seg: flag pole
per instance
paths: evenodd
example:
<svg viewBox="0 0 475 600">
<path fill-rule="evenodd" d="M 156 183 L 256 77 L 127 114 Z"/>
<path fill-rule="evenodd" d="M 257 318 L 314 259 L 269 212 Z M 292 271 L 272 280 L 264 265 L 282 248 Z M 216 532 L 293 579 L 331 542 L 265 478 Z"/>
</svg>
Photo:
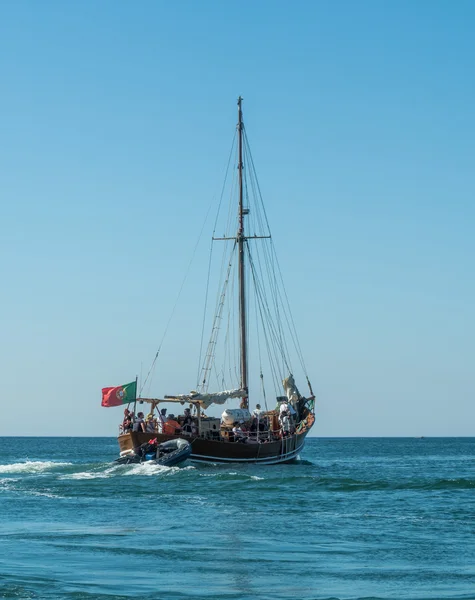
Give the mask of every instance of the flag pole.
<svg viewBox="0 0 475 600">
<path fill-rule="evenodd" d="M 136 376 L 136 381 L 135 379 L 136 385 L 136 390 L 134 402 L 134 422 L 136 418 L 136 412 L 137 394 L 137 386 L 138 376 Z"/>
</svg>

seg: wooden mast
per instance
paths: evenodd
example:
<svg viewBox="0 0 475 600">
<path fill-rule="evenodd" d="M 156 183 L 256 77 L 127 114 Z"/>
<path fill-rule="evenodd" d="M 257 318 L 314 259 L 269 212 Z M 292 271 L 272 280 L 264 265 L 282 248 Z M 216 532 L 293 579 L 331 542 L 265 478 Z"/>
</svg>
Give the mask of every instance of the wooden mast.
<svg viewBox="0 0 475 600">
<path fill-rule="evenodd" d="M 239 180 L 239 225 L 237 237 L 239 261 L 238 277 L 239 279 L 239 311 L 240 333 L 241 377 L 241 388 L 247 390 L 248 384 L 247 345 L 246 310 L 245 281 L 245 263 L 244 248 L 246 241 L 244 226 L 244 216 L 248 211 L 243 206 L 243 170 L 242 133 L 243 129 L 242 112 L 242 97 L 238 97 L 238 144 L 239 160 L 238 164 Z M 248 397 L 242 399 L 241 408 L 248 408 Z"/>
</svg>

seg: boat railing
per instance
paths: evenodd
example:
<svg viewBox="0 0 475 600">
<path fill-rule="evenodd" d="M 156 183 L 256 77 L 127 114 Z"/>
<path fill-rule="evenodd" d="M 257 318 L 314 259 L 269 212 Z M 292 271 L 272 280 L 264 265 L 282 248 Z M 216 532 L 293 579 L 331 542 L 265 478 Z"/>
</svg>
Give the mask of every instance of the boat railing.
<svg viewBox="0 0 475 600">
<path fill-rule="evenodd" d="M 244 432 L 240 437 L 257 443 L 275 441 L 283 437 L 282 427 L 275 429 L 268 428 L 262 431 L 250 431 Z M 197 437 L 207 440 L 234 442 L 238 441 L 230 428 L 223 428 L 220 430 L 211 430 L 201 431 Z M 291 434 L 299 434 L 307 430 L 313 425 L 314 419 L 313 414 L 311 413 L 303 419 L 291 427 Z M 179 437 L 196 437 L 193 433 L 178 432 Z M 123 424 L 119 424 L 119 435 L 126 433 L 123 428 Z M 145 433 L 157 434 L 161 433 L 157 426 L 154 431 L 148 431 Z"/>
<path fill-rule="evenodd" d="M 197 437 L 207 440 L 215 440 L 233 443 L 239 442 L 241 440 L 251 441 L 253 443 L 263 443 L 280 440 L 283 436 L 282 428 L 280 427 L 276 429 L 267 429 L 263 431 L 252 431 L 244 432 L 238 436 L 234 435 L 230 428 L 223 429 L 219 432 L 213 432 L 207 431 L 203 432 Z M 290 435 L 298 434 L 304 431 L 308 428 L 307 419 L 303 419 L 302 421 L 293 425 L 290 432 Z"/>
</svg>

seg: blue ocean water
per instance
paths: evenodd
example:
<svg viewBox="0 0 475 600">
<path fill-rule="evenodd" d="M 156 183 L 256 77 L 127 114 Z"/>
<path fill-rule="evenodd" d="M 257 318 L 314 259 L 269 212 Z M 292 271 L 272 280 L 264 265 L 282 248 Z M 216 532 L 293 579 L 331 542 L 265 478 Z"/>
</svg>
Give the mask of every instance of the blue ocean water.
<svg viewBox="0 0 475 600">
<path fill-rule="evenodd" d="M 200 465 L 167 468 L 148 465 L 113 465 L 119 449 L 114 438 L 1 438 L 0 443 L 0 598 L 72 600 L 143 598 L 149 599 L 363 599 L 475 599 L 475 439 L 309 439 L 300 463 L 280 466 Z"/>
</svg>

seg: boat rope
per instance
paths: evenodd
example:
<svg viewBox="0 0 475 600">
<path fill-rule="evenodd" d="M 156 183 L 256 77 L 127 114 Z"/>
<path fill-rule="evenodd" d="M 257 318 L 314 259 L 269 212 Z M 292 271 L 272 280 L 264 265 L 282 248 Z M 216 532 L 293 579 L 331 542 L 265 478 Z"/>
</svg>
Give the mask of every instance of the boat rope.
<svg viewBox="0 0 475 600">
<path fill-rule="evenodd" d="M 284 284 L 283 278 L 280 267 L 279 263 L 277 261 L 277 266 L 280 277 L 282 283 L 282 287 L 287 305 L 288 311 L 288 317 L 287 315 L 287 311 L 284 312 L 289 328 L 289 331 L 302 367 L 304 374 L 308 379 L 308 374 L 303 356 L 294 321 L 292 313 L 290 309 L 290 305 L 286 290 Z M 291 323 L 292 327 L 289 327 Z"/>
<path fill-rule="evenodd" d="M 268 408 L 265 387 L 264 382 L 264 378 L 262 366 L 262 356 L 261 351 L 260 336 L 259 319 L 256 319 L 256 334 L 259 360 L 260 370 L 261 387 L 264 400 L 265 410 L 268 411 Z M 257 304 L 257 298 L 255 292 L 254 296 L 256 304 Z M 257 311 L 257 306 L 256 307 L 256 313 Z"/>
<path fill-rule="evenodd" d="M 266 296 L 258 277 L 253 259 L 250 253 L 248 253 L 249 260 L 253 279 L 259 302 L 261 314 L 266 317 L 267 324 L 274 343 L 274 347 L 280 351 L 280 357 L 284 362 L 286 368 L 291 372 L 293 371 L 291 365 L 286 356 L 285 349 L 281 342 L 278 332 L 274 323 Z"/>
<path fill-rule="evenodd" d="M 251 265 L 251 271 L 254 282 L 254 291 L 256 298 L 256 304 L 257 308 L 256 312 L 260 315 L 269 364 L 272 375 L 276 396 L 278 396 L 280 387 L 278 388 L 277 383 L 280 379 L 277 366 L 279 363 L 279 355 L 275 343 L 272 343 L 272 333 L 270 330 L 272 325 L 272 321 L 265 318 L 265 314 L 263 308 L 263 304 L 259 296 L 259 287 L 255 277 L 255 271 L 252 267 L 252 258 L 249 256 L 249 261 Z"/>
<path fill-rule="evenodd" d="M 243 202 L 247 217 L 246 237 L 244 245 L 246 277 L 251 282 L 255 292 L 246 294 L 247 338 L 248 347 L 258 345 L 261 393 L 267 409 L 266 386 L 270 385 L 266 375 L 270 374 L 276 396 L 282 396 L 282 381 L 290 373 L 294 373 L 292 359 L 298 358 L 306 377 L 307 373 L 276 252 L 271 235 L 269 223 L 246 132 L 243 129 L 243 163 L 247 166 L 243 171 Z M 237 387 L 240 380 L 239 367 L 239 324 L 236 316 L 238 295 L 234 292 L 236 263 L 233 259 L 237 245 L 235 229 L 236 223 L 235 196 L 238 170 L 234 168 L 232 177 L 230 171 L 233 154 L 235 163 L 238 150 L 235 133 L 228 159 L 213 230 L 213 242 L 217 231 L 221 233 L 219 219 L 224 226 L 223 237 L 225 241 L 217 283 L 218 292 L 214 311 L 207 316 L 210 300 L 210 288 L 213 284 L 212 267 L 215 251 L 211 242 L 206 280 L 206 288 L 200 344 L 196 389 L 204 393 L 215 380 L 219 388 Z M 229 205 L 227 216 L 222 208 L 230 182 Z M 205 344 L 205 331 L 212 325 L 207 350 Z M 258 245 L 251 243 L 253 237 L 260 238 Z M 262 348 L 267 357 L 262 358 Z M 223 330 L 224 336 L 218 331 Z"/>
<path fill-rule="evenodd" d="M 276 283 L 275 270 L 269 263 L 269 259 L 267 251 L 267 244 L 264 244 L 257 248 L 257 269 L 261 272 L 259 276 L 261 280 L 265 279 L 263 270 L 265 270 L 267 280 L 269 283 L 272 308 L 275 316 L 273 320 L 276 338 L 278 341 L 279 346 L 282 350 L 282 360 L 281 364 L 282 372 L 283 373 L 285 369 L 285 365 L 284 356 L 290 357 L 290 353 L 287 346 L 286 339 L 283 333 L 281 314 L 281 310 L 279 308 L 279 294 L 278 287 Z M 264 248 L 264 257 L 262 261 L 260 248 Z M 262 287 L 263 293 L 267 296 L 264 285 Z M 272 313 L 268 308 L 268 314 Z M 269 304 L 266 299 L 267 307 Z"/>
<path fill-rule="evenodd" d="M 265 410 L 268 411 L 268 408 L 266 394 L 264 382 L 264 376 L 261 368 L 260 376 L 262 389 L 262 392 L 264 400 Z"/>
<path fill-rule="evenodd" d="M 284 312 L 294 346 L 305 376 L 308 376 L 305 363 L 298 338 L 297 333 L 283 279 L 276 251 L 271 239 L 269 240 L 272 251 L 271 255 L 273 258 L 272 263 L 276 265 L 280 278 L 281 286 L 277 285 L 276 290 L 277 294 L 281 297 L 280 287 L 284 288 L 283 289 L 286 302 L 284 306 L 282 298 L 282 308 L 288 308 Z M 243 133 L 247 157 L 251 169 L 249 169 L 251 179 L 255 181 L 255 186 L 257 191 L 256 198 L 260 203 L 258 212 L 262 211 L 267 231 L 270 233 L 270 228 L 266 210 L 261 191 L 246 131 L 244 128 Z M 275 274 L 275 267 L 272 269 Z"/>
<path fill-rule="evenodd" d="M 228 265 L 226 277 L 219 300 L 219 303 L 214 318 L 209 342 L 207 351 L 201 371 L 201 384 L 200 384 L 202 391 L 207 391 L 209 383 L 207 379 L 214 361 L 218 334 L 220 327 L 220 322 L 222 318 L 222 314 L 228 285 L 229 284 L 231 268 L 233 264 L 233 254 L 237 246 L 237 242 L 235 241 L 230 259 Z"/>
<path fill-rule="evenodd" d="M 236 133 L 235 131 L 231 147 L 225 172 L 225 176 L 221 191 L 220 198 L 214 224 L 212 237 L 210 245 L 210 250 L 206 285 L 205 298 L 200 345 L 198 364 L 197 383 L 197 387 L 199 384 L 204 337 L 209 290 L 210 275 L 211 271 L 213 248 L 213 239 L 215 235 L 222 202 L 224 195 L 225 187 L 228 175 L 236 139 Z"/>
<path fill-rule="evenodd" d="M 201 368 L 201 363 L 203 347 L 204 335 L 206 319 L 206 315 L 208 300 L 209 286 L 211 269 L 213 248 L 213 243 L 211 240 L 208 268 L 206 286 L 204 307 L 202 324 L 198 365 L 197 382 L 197 387 L 199 384 L 199 380 Z"/>
<path fill-rule="evenodd" d="M 236 131 L 235 133 L 232 142 L 230 151 L 226 168 L 225 173 L 223 184 L 221 189 L 220 200 L 218 206 L 213 231 L 213 237 L 215 234 L 218 220 L 225 189 L 226 183 L 228 177 L 229 169 L 231 163 L 231 159 L 233 154 L 233 150 L 235 149 L 236 135 Z"/>
<path fill-rule="evenodd" d="M 263 274 L 263 262 L 267 275 L 267 279 L 269 283 L 272 300 L 276 318 L 275 321 L 281 345 L 286 347 L 286 354 L 289 355 L 283 330 L 280 314 L 278 288 L 272 254 L 269 250 L 267 240 L 263 240 L 264 243 L 257 245 L 257 262 L 262 278 Z M 261 198 L 261 203 L 264 210 L 264 220 L 263 218 L 262 211 L 258 201 L 256 204 L 256 210 L 251 213 L 251 218 L 256 214 L 254 225 L 255 231 L 261 231 L 265 234 L 271 236 L 270 228 L 265 213 L 265 209 Z M 260 195 L 260 190 L 255 169 L 251 168 L 249 175 L 254 198 L 258 199 Z M 246 138 L 245 149 L 246 159 L 253 166 L 251 150 L 248 142 Z M 282 372 L 284 369 L 284 364 L 282 361 Z M 261 260 L 261 249 L 263 256 L 263 260 Z"/>
<path fill-rule="evenodd" d="M 179 302 L 183 289 L 189 274 L 205 227 L 213 202 L 212 200 L 207 211 L 195 245 L 193 251 L 192 256 L 190 260 L 173 307 L 160 342 L 159 346 L 145 379 L 141 385 L 139 393 L 140 398 L 150 377 L 149 388 L 150 390 L 153 376 L 153 372 L 165 338 Z"/>
</svg>

